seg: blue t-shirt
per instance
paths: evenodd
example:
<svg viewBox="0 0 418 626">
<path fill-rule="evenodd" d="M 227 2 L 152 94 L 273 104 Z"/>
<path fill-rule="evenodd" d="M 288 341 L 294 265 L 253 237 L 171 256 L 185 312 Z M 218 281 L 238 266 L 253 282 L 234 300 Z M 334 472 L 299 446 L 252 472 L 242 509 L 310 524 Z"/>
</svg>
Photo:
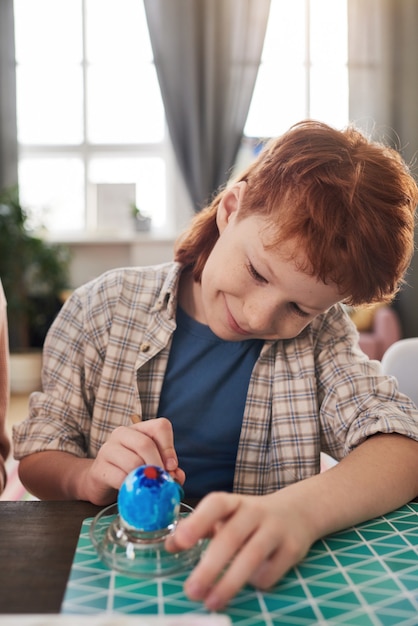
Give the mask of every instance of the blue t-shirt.
<svg viewBox="0 0 418 626">
<path fill-rule="evenodd" d="M 172 422 L 179 465 L 186 473 L 185 492 L 188 497 L 200 497 L 213 490 L 232 490 L 236 455 L 250 376 L 263 344 L 263 340 L 249 340 L 237 342 L 228 342 L 220 339 L 206 326 L 194 320 L 178 307 L 177 312 L 177 327 L 175 331 L 160 399 L 158 415 L 166 417 Z"/>
</svg>

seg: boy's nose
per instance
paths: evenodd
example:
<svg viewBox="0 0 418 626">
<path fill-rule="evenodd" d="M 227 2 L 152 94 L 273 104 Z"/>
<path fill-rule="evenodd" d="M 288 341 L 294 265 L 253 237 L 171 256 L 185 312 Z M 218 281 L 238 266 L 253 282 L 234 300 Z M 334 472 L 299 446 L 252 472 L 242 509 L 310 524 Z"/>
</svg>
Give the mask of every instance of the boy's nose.
<svg viewBox="0 0 418 626">
<path fill-rule="evenodd" d="M 255 302 L 248 303 L 245 314 L 248 325 L 252 332 L 274 333 L 277 330 L 280 323 L 280 311 L 281 307 L 276 303 L 272 303 L 267 300 L 257 298 Z"/>
</svg>

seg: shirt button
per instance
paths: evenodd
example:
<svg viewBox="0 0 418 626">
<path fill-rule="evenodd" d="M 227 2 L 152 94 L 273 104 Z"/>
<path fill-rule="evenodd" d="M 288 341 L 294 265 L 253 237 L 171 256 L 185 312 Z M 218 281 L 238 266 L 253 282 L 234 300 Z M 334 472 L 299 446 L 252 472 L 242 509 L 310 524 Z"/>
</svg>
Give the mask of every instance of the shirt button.
<svg viewBox="0 0 418 626">
<path fill-rule="evenodd" d="M 150 344 L 148 343 L 142 343 L 140 346 L 140 350 L 145 353 L 147 353 L 148 352 L 150 348 Z"/>
</svg>

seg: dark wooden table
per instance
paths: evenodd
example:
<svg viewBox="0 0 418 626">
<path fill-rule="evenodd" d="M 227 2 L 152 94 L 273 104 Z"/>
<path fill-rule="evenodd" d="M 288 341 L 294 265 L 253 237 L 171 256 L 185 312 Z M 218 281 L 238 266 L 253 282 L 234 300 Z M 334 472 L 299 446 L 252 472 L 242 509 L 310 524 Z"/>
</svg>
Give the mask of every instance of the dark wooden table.
<svg viewBox="0 0 418 626">
<path fill-rule="evenodd" d="M 79 535 L 80 529 L 83 519 L 96 515 L 100 508 L 86 502 L 62 502 L 36 501 L 16 502 L 0 501 L 0 613 L 59 613 Z"/>
</svg>

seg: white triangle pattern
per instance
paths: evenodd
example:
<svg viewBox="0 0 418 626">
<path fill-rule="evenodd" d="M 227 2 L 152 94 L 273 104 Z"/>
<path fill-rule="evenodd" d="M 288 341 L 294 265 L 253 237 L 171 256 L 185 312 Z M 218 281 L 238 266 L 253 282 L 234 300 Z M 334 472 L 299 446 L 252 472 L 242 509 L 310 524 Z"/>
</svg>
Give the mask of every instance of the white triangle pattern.
<svg viewBox="0 0 418 626">
<path fill-rule="evenodd" d="M 323 539 L 314 545 L 305 559 L 285 576 L 273 589 L 263 593 L 247 586 L 233 599 L 225 612 L 235 626 L 274 626 L 279 624 L 289 626 L 345 626 L 418 626 L 418 503 L 411 503 L 394 512 Z M 207 614 L 202 604 L 189 601 L 182 590 L 188 572 L 169 577 L 139 580 L 116 573 L 101 562 L 90 540 L 89 533 L 91 518 L 83 523 L 62 607 L 62 614 L 75 614 L 116 613 L 145 615 Z"/>
</svg>

